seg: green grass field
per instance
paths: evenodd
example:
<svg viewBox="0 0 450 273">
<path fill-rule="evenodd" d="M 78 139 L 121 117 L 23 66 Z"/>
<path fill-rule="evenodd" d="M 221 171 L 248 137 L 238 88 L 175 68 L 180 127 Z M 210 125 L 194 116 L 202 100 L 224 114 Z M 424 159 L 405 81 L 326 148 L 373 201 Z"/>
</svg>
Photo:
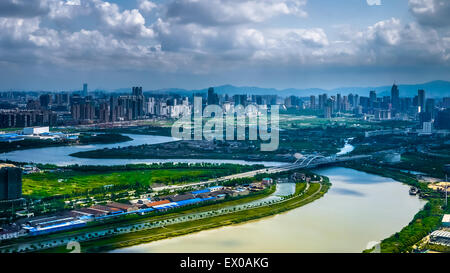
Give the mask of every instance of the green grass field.
<svg viewBox="0 0 450 273">
<path fill-rule="evenodd" d="M 157 183 L 171 184 L 188 182 L 204 180 L 230 174 L 229 170 L 221 168 L 214 169 L 164 169 L 146 170 L 124 171 L 120 172 L 94 173 L 71 171 L 48 173 L 50 172 L 30 174 L 23 176 L 23 194 L 35 198 L 40 198 L 58 195 L 67 195 L 103 187 L 107 185 L 132 185 L 138 183 L 142 185 L 150 185 Z"/>
</svg>

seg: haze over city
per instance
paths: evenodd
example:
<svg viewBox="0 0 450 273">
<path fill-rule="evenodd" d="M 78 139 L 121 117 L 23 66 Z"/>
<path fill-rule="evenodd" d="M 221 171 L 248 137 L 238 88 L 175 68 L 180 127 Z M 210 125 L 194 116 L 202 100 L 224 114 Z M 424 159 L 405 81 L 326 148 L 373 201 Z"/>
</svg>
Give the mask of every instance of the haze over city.
<svg viewBox="0 0 450 273">
<path fill-rule="evenodd" d="M 285 0 L 246 1 L 236 0 L 195 0 L 158 1 L 138 0 L 125 1 L 115 0 L 2 0 L 0 6 L 0 90 L 79 90 L 80 82 L 89 82 L 91 88 L 110 90 L 142 84 L 146 89 L 171 88 L 203 88 L 227 84 L 279 88 L 334 88 L 346 86 L 375 86 L 396 83 L 412 84 L 435 80 L 447 80 L 450 72 L 450 2 L 443 0 L 402 0 L 394 1 L 372 0 L 329 1 Z"/>
</svg>

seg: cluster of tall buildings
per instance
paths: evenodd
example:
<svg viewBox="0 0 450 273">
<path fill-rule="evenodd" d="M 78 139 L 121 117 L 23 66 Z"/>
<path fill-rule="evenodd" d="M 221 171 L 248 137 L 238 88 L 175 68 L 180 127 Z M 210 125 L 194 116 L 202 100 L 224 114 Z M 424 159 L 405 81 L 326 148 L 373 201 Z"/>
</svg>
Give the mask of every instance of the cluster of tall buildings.
<svg viewBox="0 0 450 273">
<path fill-rule="evenodd" d="M 400 91 L 397 85 L 392 86 L 390 96 L 377 97 L 376 91 L 370 91 L 369 96 L 360 96 L 357 94 L 350 94 L 342 96 L 339 94 L 331 96 L 324 94 L 319 95 L 317 101 L 315 96 L 310 96 L 310 109 L 323 110 L 323 114 L 325 118 L 330 118 L 334 115 L 339 113 L 352 111 L 355 115 L 369 117 L 378 120 L 401 119 L 418 119 L 421 123 L 428 122 L 435 122 L 436 126 L 441 128 L 446 127 L 445 120 L 446 110 L 450 104 L 450 98 L 445 98 L 442 100 L 441 107 L 437 107 L 435 98 L 426 98 L 426 94 L 425 90 L 418 90 L 417 95 L 413 97 L 400 97 Z"/>
<path fill-rule="evenodd" d="M 110 94 L 95 92 L 91 95 L 88 91 L 88 85 L 83 83 L 83 88 L 80 92 L 40 93 L 0 92 L 0 128 L 87 124 L 137 120 L 149 118 L 177 118 L 186 113 L 191 113 L 193 105 L 193 96 L 202 96 L 204 105 L 220 105 L 226 112 L 237 105 L 247 106 L 251 104 L 260 105 L 281 105 L 285 108 L 308 108 L 321 112 L 326 119 L 344 113 L 352 113 L 356 116 L 368 119 L 380 120 L 401 119 L 416 119 L 422 123 L 432 122 L 436 128 L 444 128 L 449 126 L 448 113 L 450 106 L 450 97 L 438 101 L 433 98 L 427 98 L 425 90 L 418 90 L 415 97 L 401 97 L 399 87 L 394 84 L 391 89 L 390 96 L 380 96 L 374 91 L 370 91 L 368 96 L 353 94 L 343 95 L 339 94 L 331 95 L 326 93 L 309 97 L 289 96 L 284 98 L 277 95 L 217 94 L 213 87 L 204 92 L 188 97 L 177 94 L 144 94 L 141 87 L 132 87 L 130 94 Z"/>
<path fill-rule="evenodd" d="M 177 118 L 190 108 L 189 98 L 176 95 L 166 95 L 144 96 L 142 87 L 132 87 L 131 94 L 117 94 L 107 95 L 104 93 L 89 94 L 87 84 L 83 84 L 83 89 L 78 92 L 69 93 L 69 92 L 34 94 L 34 92 L 27 93 L 25 92 L 21 93 L 11 92 L 0 94 L 0 103 L 3 95 L 5 97 L 4 101 L 8 101 L 8 110 L 0 105 L 0 128 L 7 128 L 41 126 L 72 125 L 124 121 L 129 121 L 155 117 Z"/>
</svg>

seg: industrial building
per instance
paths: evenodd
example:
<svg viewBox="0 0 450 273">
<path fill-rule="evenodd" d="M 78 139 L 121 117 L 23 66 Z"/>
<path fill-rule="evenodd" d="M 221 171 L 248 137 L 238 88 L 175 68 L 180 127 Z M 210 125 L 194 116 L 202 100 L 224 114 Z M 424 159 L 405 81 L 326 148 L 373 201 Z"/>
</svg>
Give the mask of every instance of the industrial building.
<svg viewBox="0 0 450 273">
<path fill-rule="evenodd" d="M 3 133 L 5 134 L 0 134 L 0 142 L 6 142 L 10 143 L 13 142 L 25 140 L 23 139 L 25 138 L 20 135 L 13 133 Z"/>
<path fill-rule="evenodd" d="M 430 236 L 430 242 L 436 244 L 447 246 L 450 246 L 450 232 L 441 230 L 437 230 L 437 231 L 432 232 Z"/>
<path fill-rule="evenodd" d="M 15 166 L 11 164 L 0 164 L 0 201 L 9 200 L 16 200 L 22 198 L 22 169 Z"/>
</svg>

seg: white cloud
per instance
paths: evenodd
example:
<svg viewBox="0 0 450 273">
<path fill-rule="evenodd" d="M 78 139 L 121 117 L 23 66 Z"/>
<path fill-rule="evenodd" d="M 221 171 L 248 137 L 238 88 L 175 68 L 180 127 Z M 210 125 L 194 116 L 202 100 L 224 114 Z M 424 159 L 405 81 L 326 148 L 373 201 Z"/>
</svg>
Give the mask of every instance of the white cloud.
<svg viewBox="0 0 450 273">
<path fill-rule="evenodd" d="M 146 21 L 138 9 L 120 11 L 118 4 L 113 4 L 99 0 L 92 0 L 95 5 L 95 9 L 98 14 L 101 21 L 105 24 L 106 28 L 117 35 L 123 36 L 131 38 L 136 37 L 153 37 L 153 31 L 145 25 Z"/>
<path fill-rule="evenodd" d="M 144 11 L 142 12 L 148 13 L 150 12 L 158 6 L 154 3 L 150 1 L 146 0 L 139 0 L 139 10 Z"/>
<path fill-rule="evenodd" d="M 175 0 L 168 3 L 165 8 L 166 12 L 166 17 L 171 20 L 183 24 L 193 23 L 206 26 L 211 25 L 233 25 L 251 22 L 260 22 L 279 15 L 292 15 L 306 18 L 307 14 L 303 9 L 307 0 Z"/>
<path fill-rule="evenodd" d="M 374 5 L 378 6 L 382 4 L 381 1 L 382 0 L 366 0 L 367 4 L 370 6 L 374 6 Z"/>
<path fill-rule="evenodd" d="M 39 29 L 40 19 L 38 18 L 32 18 L 28 19 L 20 18 L 0 18 L 0 30 L 1 28 L 0 37 L 5 39 L 17 41 L 24 41 L 28 40 L 29 35 Z"/>
<path fill-rule="evenodd" d="M 66 0 L 66 5 L 75 6 L 79 6 L 81 5 L 81 1 L 79 0 Z"/>
</svg>

